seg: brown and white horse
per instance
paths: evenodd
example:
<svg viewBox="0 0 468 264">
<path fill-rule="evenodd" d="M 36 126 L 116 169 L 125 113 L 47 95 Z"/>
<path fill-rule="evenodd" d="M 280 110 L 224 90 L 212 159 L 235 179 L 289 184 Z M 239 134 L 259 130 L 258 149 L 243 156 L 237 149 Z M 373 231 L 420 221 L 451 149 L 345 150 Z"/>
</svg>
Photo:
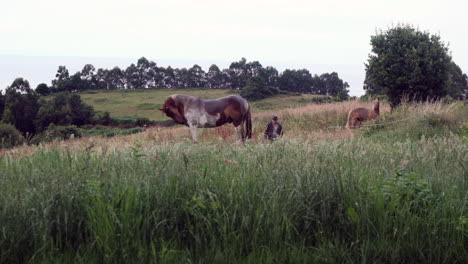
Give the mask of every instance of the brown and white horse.
<svg viewBox="0 0 468 264">
<path fill-rule="evenodd" d="M 364 121 L 370 120 L 374 119 L 378 117 L 380 113 L 379 108 L 380 104 L 379 99 L 377 99 L 373 102 L 373 106 L 372 110 L 364 108 L 356 108 L 350 111 L 348 115 L 348 119 L 346 127 L 351 129 L 354 128 L 359 128 Z"/>
<path fill-rule="evenodd" d="M 233 123 L 240 139 L 244 142 L 246 138 L 251 138 L 252 132 L 252 125 L 250 107 L 247 101 L 243 98 L 239 96 L 229 96 L 211 100 L 203 99 L 203 98 L 179 94 L 173 94 L 165 102 L 162 108 L 159 109 L 176 122 L 185 125 L 189 127 L 193 141 L 197 143 L 197 133 L 198 128 L 217 127 L 229 123 Z"/>
</svg>

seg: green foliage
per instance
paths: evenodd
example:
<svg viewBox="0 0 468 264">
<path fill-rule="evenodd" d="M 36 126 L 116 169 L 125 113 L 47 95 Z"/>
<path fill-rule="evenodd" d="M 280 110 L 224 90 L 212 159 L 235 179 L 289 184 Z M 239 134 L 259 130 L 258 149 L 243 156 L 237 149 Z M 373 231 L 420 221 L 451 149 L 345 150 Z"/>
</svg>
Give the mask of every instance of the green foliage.
<svg viewBox="0 0 468 264">
<path fill-rule="evenodd" d="M 21 144 L 25 141 L 21 133 L 13 126 L 9 124 L 5 124 L 0 122 L 0 149 L 3 148 L 10 148 Z"/>
<path fill-rule="evenodd" d="M 49 95 L 51 91 L 50 92 L 50 88 L 46 85 L 48 84 L 42 83 L 38 85 L 35 90 L 36 92 L 37 93 L 41 95 L 45 96 Z"/>
<path fill-rule="evenodd" d="M 363 95 L 358 98 L 362 101 L 364 101 L 371 102 L 377 99 L 382 102 L 388 102 L 388 97 L 386 95 L 380 94 L 371 94 L 367 93 Z"/>
<path fill-rule="evenodd" d="M 38 131 L 42 131 L 51 124 L 66 126 L 67 125 L 74 125 L 78 126 L 91 123 L 95 114 L 93 107 L 83 103 L 79 95 L 75 94 L 60 93 L 53 97 L 53 99 L 49 101 L 42 101 L 37 117 L 36 124 Z"/>
<path fill-rule="evenodd" d="M 279 93 L 278 89 L 266 86 L 266 85 L 263 79 L 259 77 L 253 77 L 248 80 L 246 85 L 241 91 L 240 95 L 245 98 L 252 101 L 264 99 L 275 95 Z"/>
<path fill-rule="evenodd" d="M 349 98 L 349 91 L 346 89 L 349 88 L 349 84 L 340 79 L 336 72 L 326 73 L 320 75 L 318 82 L 317 87 L 313 87 L 312 93 L 319 94 L 324 94 L 332 96 L 336 98 L 340 101 L 345 100 Z"/>
<path fill-rule="evenodd" d="M 4 108 L 2 117 L 2 121 L 13 125 L 24 134 L 26 133 L 33 134 L 37 131 L 34 124 L 39 107 L 38 95 L 34 91 L 29 88 L 29 83 L 21 78 L 17 78 L 6 90 L 6 93 L 4 97 Z"/>
<path fill-rule="evenodd" d="M 461 68 L 452 61 L 450 64 L 449 81 L 448 87 L 447 92 L 448 90 L 448 95 L 452 98 L 460 100 L 468 98 L 468 76 L 462 72 Z"/>
<path fill-rule="evenodd" d="M 385 179 L 379 188 L 375 190 L 374 196 L 382 197 L 385 208 L 391 213 L 396 214 L 401 213 L 405 214 L 409 212 L 413 214 L 420 214 L 422 217 L 430 208 L 435 206 L 438 201 L 428 181 L 419 175 L 412 173 L 408 173 L 403 168 L 397 171 L 396 176 Z"/>
<path fill-rule="evenodd" d="M 349 86 L 348 83 L 339 78 L 338 73 L 334 72 L 330 73 L 325 73 L 319 76 L 317 75 L 312 76 L 310 72 L 306 69 L 298 70 L 291 70 L 287 69 L 280 75 L 278 82 L 278 86 L 280 90 L 301 93 L 317 94 L 331 96 L 338 98 L 338 100 L 345 100 L 349 98 L 348 91 Z"/>
<path fill-rule="evenodd" d="M 46 130 L 34 136 L 31 141 L 32 144 L 36 144 L 48 142 L 56 140 L 66 140 L 74 138 L 78 138 L 82 136 L 81 132 L 80 131 L 77 127 L 73 125 L 67 126 L 61 126 L 51 123 L 47 128 Z"/>
<path fill-rule="evenodd" d="M 111 117 L 111 115 L 106 111 L 98 116 L 94 121 L 95 124 L 107 126 L 121 127 L 122 128 L 141 127 L 150 125 L 154 125 L 160 123 L 164 123 L 162 122 L 158 122 L 149 120 L 148 118 L 142 117 L 116 117 L 118 118 Z"/>
<path fill-rule="evenodd" d="M 5 106 L 5 96 L 4 96 L 2 91 L 0 91 L 0 121 L 2 118 Z"/>
<path fill-rule="evenodd" d="M 175 263 L 180 262 L 203 263 L 331 263 L 464 263 L 468 256 L 466 249 L 467 222 L 465 158 L 468 150 L 463 138 L 453 135 L 449 137 L 413 141 L 405 140 L 398 144 L 357 136 L 353 139 L 308 143 L 285 140 L 269 144 L 194 144 L 183 142 L 133 144 L 128 150 L 103 153 L 92 147 L 78 151 L 50 149 L 14 159 L 8 156 L 0 158 L 2 173 L 0 212 L 0 263 Z"/>
<path fill-rule="evenodd" d="M 392 106 L 400 104 L 402 99 L 406 98 L 410 100 L 423 101 L 429 98 L 430 99 L 440 98 L 447 94 L 448 88 L 450 81 L 449 76 L 451 61 L 447 46 L 441 41 L 439 35 L 431 35 L 426 32 L 422 32 L 410 26 L 404 25 L 399 25 L 386 31 L 382 31 L 371 37 L 372 53 L 369 57 L 366 67 L 365 90 L 371 94 L 386 94 Z"/>
<path fill-rule="evenodd" d="M 17 77 L 7 89 L 11 89 L 17 91 L 15 92 L 23 93 L 27 93 L 31 91 L 31 89 L 28 81 L 27 80 L 20 77 L 18 79 Z"/>
<path fill-rule="evenodd" d="M 414 113 L 417 109 L 407 105 L 403 105 L 395 109 L 391 115 L 382 115 L 376 120 L 370 121 L 365 125 L 371 125 L 363 128 L 359 131 L 365 136 L 369 136 L 375 139 L 390 141 L 391 140 L 420 140 L 433 137 L 447 137 L 453 134 L 462 134 L 463 125 L 467 120 L 468 112 L 468 108 L 463 106 L 463 104 L 459 103 L 447 107 L 451 107 L 453 111 L 430 112 Z M 438 103 L 440 108 L 443 103 Z"/>
<path fill-rule="evenodd" d="M 74 94 L 69 96 L 68 100 L 68 104 L 70 109 L 70 114 L 72 118 L 72 120 L 71 124 L 78 126 L 91 123 L 94 116 L 95 115 L 93 107 L 82 102 L 81 98 L 78 94 Z"/>
<path fill-rule="evenodd" d="M 321 104 L 325 104 L 330 103 L 343 101 L 344 99 L 340 97 L 332 96 L 314 96 L 316 97 L 306 98 L 302 98 L 298 101 L 301 103 L 308 103 Z"/>
</svg>

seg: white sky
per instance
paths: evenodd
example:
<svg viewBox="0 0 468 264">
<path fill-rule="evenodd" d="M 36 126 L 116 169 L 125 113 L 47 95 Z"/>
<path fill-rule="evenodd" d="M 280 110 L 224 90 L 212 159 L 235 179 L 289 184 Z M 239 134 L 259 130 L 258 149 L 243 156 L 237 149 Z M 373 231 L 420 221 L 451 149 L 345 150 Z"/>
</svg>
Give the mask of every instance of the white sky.
<svg viewBox="0 0 468 264">
<path fill-rule="evenodd" d="M 29 77 L 33 85 L 40 81 L 50 83 L 59 64 L 75 66 L 72 57 L 86 57 L 99 68 L 100 58 L 127 59 L 135 62 L 139 57 L 144 56 L 162 66 L 177 65 L 186 60 L 185 68 L 197 62 L 206 70 L 211 61 L 222 67 L 227 67 L 229 62 L 245 57 L 249 60 L 259 60 L 264 66 L 271 65 L 279 69 L 290 68 L 308 68 L 314 74 L 336 69 L 342 78 L 351 84 L 351 94 L 362 94 L 362 84 L 365 73 L 363 66 L 370 51 L 370 37 L 378 29 L 385 29 L 400 22 L 409 23 L 421 29 L 440 34 L 444 42 L 448 43 L 454 60 L 464 72 L 468 71 L 468 0 L 431 1 L 405 0 L 302 1 L 298 0 L 279 1 L 273 0 L 264 1 L 244 0 L 229 1 L 215 0 L 168 0 L 160 1 L 138 0 L 128 1 L 110 0 L 83 0 L 79 1 L 49 0 L 2 0 L 0 11 L 0 61 L 0 88 L 9 85 L 15 76 Z M 42 61 L 46 65 L 51 56 L 58 64 L 50 69 L 51 73 L 41 78 L 36 76 Z M 11 55 L 22 55 L 21 62 L 14 62 Z M 31 59 L 37 67 L 32 67 L 28 60 L 31 55 Z M 81 69 L 84 64 L 71 71 Z"/>
</svg>

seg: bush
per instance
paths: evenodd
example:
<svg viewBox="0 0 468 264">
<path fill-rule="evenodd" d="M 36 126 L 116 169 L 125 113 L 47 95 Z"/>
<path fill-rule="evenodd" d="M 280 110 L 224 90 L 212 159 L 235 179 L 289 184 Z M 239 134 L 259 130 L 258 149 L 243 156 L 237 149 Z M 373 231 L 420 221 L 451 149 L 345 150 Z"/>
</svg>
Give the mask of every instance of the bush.
<svg viewBox="0 0 468 264">
<path fill-rule="evenodd" d="M 57 126 L 53 124 L 50 124 L 48 128 L 46 130 L 41 133 L 36 135 L 31 141 L 32 144 L 38 144 L 42 142 L 48 142 L 56 140 L 64 140 L 71 139 L 76 137 L 80 137 L 82 136 L 81 132 L 77 129 L 77 127 L 73 125 L 71 126 Z"/>
<path fill-rule="evenodd" d="M 13 126 L 9 124 L 6 124 L 0 123 L 0 148 L 10 148 L 21 144 L 24 142 L 24 138 L 20 132 Z"/>
<path fill-rule="evenodd" d="M 38 132 L 42 131 L 47 128 L 50 124 L 63 125 L 61 126 L 74 125 L 79 126 L 91 123 L 95 115 L 93 107 L 83 103 L 79 95 L 73 94 L 59 93 L 49 101 L 42 101 L 35 122 L 36 127 Z"/>
<path fill-rule="evenodd" d="M 105 112 L 102 114 L 98 115 L 97 119 L 95 119 L 94 124 L 99 125 L 107 126 L 122 127 L 126 128 L 137 127 L 142 127 L 146 125 L 154 125 L 158 122 L 149 120 L 148 118 L 140 117 L 134 118 L 136 117 L 121 117 L 117 118 L 113 117 L 110 116 L 109 112 Z"/>
</svg>

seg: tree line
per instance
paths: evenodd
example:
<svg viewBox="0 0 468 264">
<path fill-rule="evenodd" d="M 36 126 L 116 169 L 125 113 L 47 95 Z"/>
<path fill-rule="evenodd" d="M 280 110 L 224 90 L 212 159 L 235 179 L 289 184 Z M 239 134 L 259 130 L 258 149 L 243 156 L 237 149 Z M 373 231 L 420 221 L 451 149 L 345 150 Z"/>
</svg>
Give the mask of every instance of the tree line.
<svg viewBox="0 0 468 264">
<path fill-rule="evenodd" d="M 36 91 L 31 88 L 28 81 L 22 78 L 16 78 L 6 89 L 4 93 L 0 90 L 0 148 L 5 147 L 11 147 L 20 144 L 25 141 L 29 143 L 39 143 L 45 141 L 49 141 L 55 138 L 68 139 L 72 134 L 78 138 L 82 133 L 76 128 L 86 126 L 93 127 L 97 125 L 123 128 L 138 127 L 157 123 L 146 118 L 124 119 L 119 119 L 112 117 L 108 112 L 100 113 L 96 113 L 92 106 L 85 104 L 81 99 L 80 95 L 75 93 L 65 92 L 57 93 L 50 97 L 46 97 L 42 96 Z"/>
<path fill-rule="evenodd" d="M 142 57 L 134 65 L 133 63 L 123 70 L 117 66 L 111 69 L 96 68 L 91 64 L 86 64 L 81 71 L 71 75 L 65 65 L 59 67 L 50 87 L 45 84 L 39 84 L 36 90 L 39 94 L 46 95 L 59 92 L 78 92 L 86 90 L 138 89 L 153 88 L 191 88 L 234 89 L 241 90 L 246 84 L 248 79 L 255 77 L 261 78 L 268 87 L 273 87 L 283 91 L 298 93 L 304 93 L 337 96 L 343 99 L 348 97 L 348 83 L 341 80 L 336 72 L 320 74 L 312 74 L 306 69 L 293 70 L 287 69 L 281 73 L 275 68 L 271 66 L 263 67 L 261 63 L 257 61 L 248 62 L 244 57 L 239 61 L 231 63 L 228 69 L 220 69 L 215 63 L 209 67 L 208 71 L 204 71 L 199 65 L 195 65 L 190 68 L 184 68 L 160 67 L 154 62 Z"/>
</svg>

